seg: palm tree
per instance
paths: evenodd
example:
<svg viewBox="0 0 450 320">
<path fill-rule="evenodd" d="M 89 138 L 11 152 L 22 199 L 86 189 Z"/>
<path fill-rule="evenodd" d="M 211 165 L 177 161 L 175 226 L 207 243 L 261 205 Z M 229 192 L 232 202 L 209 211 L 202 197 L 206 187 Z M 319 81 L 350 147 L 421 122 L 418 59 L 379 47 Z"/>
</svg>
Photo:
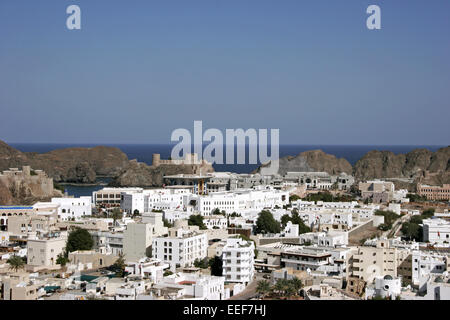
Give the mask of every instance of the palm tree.
<svg viewBox="0 0 450 320">
<path fill-rule="evenodd" d="M 257 293 L 261 295 L 263 299 L 270 291 L 271 289 L 271 286 L 269 282 L 265 280 L 262 280 L 257 283 L 257 287 L 256 289 Z"/>
<path fill-rule="evenodd" d="M 284 294 L 288 285 L 287 280 L 283 279 L 279 279 L 275 284 L 273 288 L 276 292 L 280 298 L 283 294 Z"/>
<path fill-rule="evenodd" d="M 112 211 L 111 216 L 113 219 L 113 226 L 117 225 L 116 224 L 116 221 L 122 218 L 123 216 L 123 215 L 120 209 L 118 208 L 114 208 Z"/>
<path fill-rule="evenodd" d="M 297 295 L 302 288 L 303 288 L 303 284 L 301 280 L 296 277 L 295 277 L 291 280 L 290 281 L 293 286 L 295 290 L 295 291 Z"/>
<path fill-rule="evenodd" d="M 289 280 L 286 284 L 285 289 L 285 294 L 287 298 L 288 298 L 296 294 L 297 291 L 294 286 L 292 282 L 290 281 Z"/>
<path fill-rule="evenodd" d="M 7 262 L 10 266 L 10 269 L 14 270 L 16 272 L 21 269 L 24 268 L 25 263 L 23 259 L 21 257 L 14 255 L 8 259 Z"/>
</svg>

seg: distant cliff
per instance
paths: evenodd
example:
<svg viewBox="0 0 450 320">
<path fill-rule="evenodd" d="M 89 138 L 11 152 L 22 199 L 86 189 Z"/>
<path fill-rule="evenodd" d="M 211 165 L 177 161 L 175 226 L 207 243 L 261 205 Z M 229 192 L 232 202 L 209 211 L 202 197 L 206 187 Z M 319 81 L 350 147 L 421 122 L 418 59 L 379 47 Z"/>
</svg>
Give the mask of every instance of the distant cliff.
<svg viewBox="0 0 450 320">
<path fill-rule="evenodd" d="M 287 172 L 292 171 L 302 171 L 306 172 L 317 171 L 324 171 L 330 174 L 335 175 L 343 172 L 354 175 L 357 181 L 380 178 L 396 178 L 405 179 L 405 181 L 396 181 L 395 184 L 399 187 L 413 189 L 411 187 L 419 182 L 425 184 L 440 185 L 446 183 L 450 183 L 450 147 L 444 147 L 435 152 L 425 149 L 417 149 L 405 154 L 395 154 L 389 151 L 381 151 L 373 150 L 364 155 L 361 159 L 357 161 L 353 168 L 347 160 L 337 158 L 320 150 L 316 150 L 303 152 L 296 156 L 288 156 L 280 158 L 279 170 L 279 174 L 283 175 Z M 261 167 L 254 171 L 259 172 Z"/>
<path fill-rule="evenodd" d="M 5 170 L 12 168 L 20 167 L 24 165 L 28 165 L 35 169 L 39 169 L 44 171 L 57 182 L 84 183 L 94 183 L 98 175 L 116 177 L 130 164 L 127 155 L 117 148 L 100 146 L 92 148 L 69 148 L 56 150 L 41 154 L 35 153 L 25 153 L 15 149 L 8 145 L 4 142 L 0 140 L 0 170 Z"/>
<path fill-rule="evenodd" d="M 121 186 L 131 186 L 154 187 L 163 185 L 163 176 L 182 173 L 189 174 L 200 172 L 205 173 L 215 171 L 210 164 L 194 165 L 181 164 L 181 165 L 166 164 L 169 160 L 160 160 L 158 154 L 158 166 L 150 166 L 144 163 L 140 163 L 135 160 L 129 160 L 126 154 L 117 148 L 100 146 L 92 148 L 70 148 L 54 150 L 49 152 L 40 154 L 36 153 L 28 153 L 22 152 L 8 145 L 4 142 L 0 140 L 0 170 L 6 170 L 10 168 L 20 168 L 25 165 L 29 165 L 34 169 L 44 170 L 55 182 L 78 183 L 95 183 L 98 176 L 108 176 L 114 178 L 110 185 Z M 9 196 L 4 193 L 3 197 L 7 198 Z"/>
<path fill-rule="evenodd" d="M 395 154 L 389 151 L 371 151 L 366 154 L 355 164 L 353 173 L 356 179 L 363 180 L 377 178 L 404 178 L 412 180 L 415 183 L 419 182 L 427 184 L 438 184 L 450 183 L 450 146 L 442 148 L 435 152 L 425 149 L 417 149 L 405 154 Z"/>
<path fill-rule="evenodd" d="M 333 175 L 337 175 L 344 172 L 348 174 L 352 174 L 352 166 L 345 158 L 337 158 L 333 155 L 327 154 L 321 150 L 313 150 L 307 151 L 301 153 L 296 156 L 288 156 L 280 158 L 278 174 L 284 175 L 288 172 L 321 172 L 323 171 Z M 254 171 L 255 172 L 260 172 L 261 167 Z"/>
<path fill-rule="evenodd" d="M 110 183 L 111 186 L 126 186 L 149 187 L 160 187 L 163 183 L 163 178 L 165 175 L 186 174 L 192 174 L 201 172 L 203 174 L 214 171 L 213 167 L 209 164 L 195 165 L 189 165 L 185 164 L 179 165 L 170 165 L 162 164 L 156 167 L 132 160 L 128 168 L 123 171 L 119 176 Z"/>
</svg>

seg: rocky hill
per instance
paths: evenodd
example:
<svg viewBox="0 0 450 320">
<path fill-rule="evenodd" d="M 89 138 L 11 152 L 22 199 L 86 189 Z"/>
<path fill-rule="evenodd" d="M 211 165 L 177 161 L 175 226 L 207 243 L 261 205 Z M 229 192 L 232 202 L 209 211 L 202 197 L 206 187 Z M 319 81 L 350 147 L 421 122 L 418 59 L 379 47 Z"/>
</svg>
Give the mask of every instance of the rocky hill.
<svg viewBox="0 0 450 320">
<path fill-rule="evenodd" d="M 165 175 L 186 174 L 191 174 L 198 173 L 201 168 L 202 174 L 215 171 L 211 165 L 203 165 L 199 166 L 195 165 L 168 165 L 162 164 L 156 167 L 132 160 L 128 168 L 123 171 L 119 176 L 110 183 L 111 186 L 127 186 L 150 187 L 160 187 L 163 183 L 163 178 Z"/>
<path fill-rule="evenodd" d="M 352 173 L 352 166 L 345 158 L 337 158 L 333 155 L 327 154 L 321 150 L 312 150 L 310 151 L 303 152 L 295 156 L 288 156 L 280 158 L 279 167 L 279 174 L 283 175 L 291 171 L 305 172 L 324 171 L 330 173 L 328 174 L 336 175 L 344 172 L 350 174 Z M 259 168 L 254 172 L 260 172 L 260 168 Z"/>
<path fill-rule="evenodd" d="M 69 148 L 56 150 L 41 154 L 35 153 L 24 153 L 11 147 L 4 142 L 0 140 L 0 170 L 6 170 L 9 168 L 19 168 L 24 165 L 28 165 L 35 169 L 43 170 L 57 182 L 84 183 L 94 183 L 98 175 L 116 177 L 130 164 L 127 155 L 117 148 L 100 146 L 92 148 Z"/>
<path fill-rule="evenodd" d="M 370 151 L 359 160 L 355 164 L 353 173 L 356 179 L 363 180 L 377 178 L 402 178 L 409 179 L 415 183 L 419 182 L 427 184 L 437 184 L 450 183 L 450 146 L 438 150 L 435 152 L 425 149 L 417 149 L 405 154 L 395 154 L 389 151 Z"/>
</svg>

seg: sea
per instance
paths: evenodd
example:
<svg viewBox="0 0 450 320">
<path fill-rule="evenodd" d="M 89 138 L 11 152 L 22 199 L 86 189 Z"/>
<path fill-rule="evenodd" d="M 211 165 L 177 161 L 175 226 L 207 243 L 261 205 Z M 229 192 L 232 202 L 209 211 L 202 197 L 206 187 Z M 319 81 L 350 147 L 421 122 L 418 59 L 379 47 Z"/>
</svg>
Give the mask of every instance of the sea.
<svg viewBox="0 0 450 320">
<path fill-rule="evenodd" d="M 353 165 L 363 156 L 371 150 L 390 151 L 396 154 L 409 152 L 415 149 L 424 148 L 433 152 L 445 146 L 402 145 L 280 145 L 279 152 L 281 158 L 289 155 L 294 156 L 304 151 L 320 149 L 329 154 L 332 154 L 339 158 L 345 158 Z M 101 144 L 104 146 L 116 147 L 123 151 L 127 155 L 129 159 L 136 159 L 149 165 L 152 165 L 152 156 L 155 152 L 161 154 L 161 159 L 165 159 L 170 158 L 173 144 Z M 94 147 L 100 144 L 68 144 L 22 143 L 10 143 L 11 146 L 23 152 L 32 152 L 43 153 L 58 149 L 77 147 Z M 76 197 L 83 196 L 91 196 L 92 192 L 103 188 L 110 180 L 109 178 L 99 178 L 97 185 L 72 185 L 68 184 L 64 185 L 67 193 Z M 249 173 L 256 169 L 260 164 L 213 164 L 215 171 L 222 171 L 240 173 Z M 246 160 L 248 157 L 248 146 L 246 146 Z M 268 147 L 269 152 L 271 147 Z M 224 152 L 224 158 L 226 153 Z"/>
</svg>

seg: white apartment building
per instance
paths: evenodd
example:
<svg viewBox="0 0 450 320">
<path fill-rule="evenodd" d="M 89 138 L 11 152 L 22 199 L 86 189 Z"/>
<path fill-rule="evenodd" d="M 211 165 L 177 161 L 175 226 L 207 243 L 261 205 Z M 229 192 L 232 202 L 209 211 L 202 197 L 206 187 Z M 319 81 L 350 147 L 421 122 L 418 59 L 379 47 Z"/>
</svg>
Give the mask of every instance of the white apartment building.
<svg viewBox="0 0 450 320">
<path fill-rule="evenodd" d="M 229 214 L 235 212 L 240 213 L 248 211 L 260 211 L 264 209 L 271 209 L 277 207 L 281 208 L 289 203 L 289 192 L 285 191 L 276 190 L 270 187 L 258 190 L 256 189 L 244 189 L 225 192 L 218 192 L 203 196 L 196 196 L 186 197 L 185 204 L 195 202 L 195 210 L 205 216 L 211 215 L 216 208 Z"/>
<path fill-rule="evenodd" d="M 189 189 L 184 189 L 180 188 L 174 189 L 163 189 L 153 189 L 122 192 L 120 205 L 123 210 L 129 213 L 134 213 L 136 209 L 139 213 L 148 212 L 154 210 L 183 210 L 183 198 L 191 193 Z"/>
<path fill-rule="evenodd" d="M 66 245 L 66 238 L 59 235 L 52 237 L 41 237 L 43 238 L 29 237 L 27 244 L 27 264 L 34 266 L 51 267 L 56 266 L 56 263 L 58 255 L 63 253 Z"/>
<path fill-rule="evenodd" d="M 163 279 L 164 271 L 170 267 L 168 263 L 163 262 L 158 259 L 148 258 L 143 258 L 136 262 L 128 263 L 126 267 L 125 266 L 125 271 L 132 275 L 143 277 L 150 279 L 154 284 L 159 282 Z"/>
<path fill-rule="evenodd" d="M 432 244 L 436 244 L 450 246 L 450 221 L 442 219 L 423 219 L 423 238 L 424 242 L 429 242 Z"/>
<path fill-rule="evenodd" d="M 203 259 L 207 256 L 208 242 L 206 233 L 200 233 L 192 228 L 181 227 L 181 228 L 170 228 L 168 237 L 157 237 L 153 239 L 152 250 L 152 257 L 159 259 L 170 264 L 171 270 L 174 270 L 178 267 L 188 267 L 193 266 L 195 260 L 199 259 L 199 260 Z"/>
<path fill-rule="evenodd" d="M 164 215 L 164 219 L 165 219 L 172 224 L 174 224 L 175 221 L 180 220 L 189 219 L 189 217 L 192 213 L 179 210 L 164 210 L 163 217 Z"/>
<path fill-rule="evenodd" d="M 401 294 L 402 282 L 400 277 L 394 278 L 389 275 L 383 276 L 385 277 L 379 276 L 375 277 L 374 285 L 370 285 L 366 287 L 365 295 L 366 299 L 371 298 L 378 296 L 384 298 L 389 297 L 393 300 Z"/>
<path fill-rule="evenodd" d="M 92 199 L 89 195 L 85 197 L 73 198 L 69 197 L 61 198 L 52 198 L 50 203 L 54 204 L 59 205 L 58 210 L 58 219 L 64 221 L 73 220 L 78 220 L 83 217 L 92 215 Z"/>
<path fill-rule="evenodd" d="M 348 245 L 348 232 L 342 231 L 332 231 L 328 232 L 312 232 L 301 234 L 299 237 L 301 245 L 307 243 L 320 246 L 327 247 L 333 247 L 344 246 Z"/>
<path fill-rule="evenodd" d="M 416 250 L 412 252 L 412 283 L 417 286 L 418 286 L 426 279 L 432 274 L 441 274 L 447 271 L 447 267 L 449 262 L 449 256 L 444 254 L 422 251 Z"/>
<path fill-rule="evenodd" d="M 286 248 L 281 251 L 280 262 L 281 260 L 281 266 L 303 271 L 312 272 L 316 274 L 328 274 L 341 275 L 345 274 L 347 257 L 350 251 L 350 248 L 337 248 L 313 246 L 292 246 Z"/>
<path fill-rule="evenodd" d="M 184 273 L 177 273 L 166 277 L 160 282 L 153 286 L 152 290 L 156 296 L 168 296 L 174 300 L 225 300 L 230 298 L 230 289 L 224 287 L 225 277 L 220 277 L 200 274 Z"/>
<path fill-rule="evenodd" d="M 99 252 L 104 254 L 108 254 L 119 255 L 123 253 L 123 236 L 124 238 L 123 232 L 100 231 L 96 230 L 88 230 L 91 235 L 93 239 L 94 244 L 93 248 Z"/>
<path fill-rule="evenodd" d="M 319 231 L 324 230 L 331 230 L 335 229 L 348 230 L 353 227 L 353 217 L 352 213 L 343 213 L 331 211 L 316 211 L 308 212 L 302 211 L 304 212 L 299 212 L 299 215 L 302 219 L 306 225 L 312 228 L 317 228 Z"/>
<path fill-rule="evenodd" d="M 222 216 L 218 215 L 220 216 L 205 216 L 203 220 L 203 221 L 205 225 L 208 229 L 225 229 L 227 228 L 227 224 L 228 222 L 226 217 Z"/>
<path fill-rule="evenodd" d="M 251 241 L 246 241 L 240 238 L 229 238 L 222 250 L 222 256 L 223 266 L 222 268 L 224 277 L 226 282 L 234 282 L 247 284 L 253 280 L 254 274 L 254 243 Z"/>
</svg>

